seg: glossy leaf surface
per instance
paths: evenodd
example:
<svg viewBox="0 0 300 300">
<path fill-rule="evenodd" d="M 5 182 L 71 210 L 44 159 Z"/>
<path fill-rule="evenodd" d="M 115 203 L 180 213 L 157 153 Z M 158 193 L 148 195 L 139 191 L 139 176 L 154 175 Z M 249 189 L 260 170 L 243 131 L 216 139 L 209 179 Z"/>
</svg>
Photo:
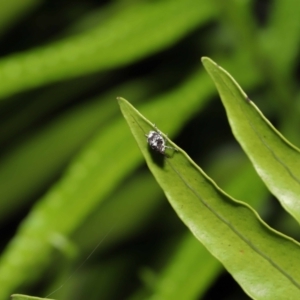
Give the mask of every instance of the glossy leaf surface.
<svg viewBox="0 0 300 300">
<path fill-rule="evenodd" d="M 300 291 L 300 275 L 297 267 L 300 250 L 298 243 L 291 239 L 271 229 L 260 219 L 254 210 L 244 203 L 234 200 L 220 190 L 212 180 L 190 159 L 186 153 L 168 140 L 169 145 L 176 147 L 179 151 L 168 150 L 165 156 L 152 151 L 147 144 L 145 134 L 154 129 L 153 125 L 125 100 L 120 97 L 119 102 L 123 114 L 145 158 L 149 168 L 164 191 L 174 210 L 196 237 L 221 262 L 238 282 L 248 295 L 256 299 L 273 299 L 283 294 L 290 299 L 296 298 Z"/>
</svg>

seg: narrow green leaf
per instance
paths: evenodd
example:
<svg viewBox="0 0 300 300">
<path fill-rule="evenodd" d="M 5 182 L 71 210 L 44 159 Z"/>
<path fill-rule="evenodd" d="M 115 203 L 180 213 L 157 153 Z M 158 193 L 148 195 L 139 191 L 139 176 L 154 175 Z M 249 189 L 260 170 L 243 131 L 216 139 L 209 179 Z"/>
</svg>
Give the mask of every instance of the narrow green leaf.
<svg viewBox="0 0 300 300">
<path fill-rule="evenodd" d="M 132 179 L 127 181 L 114 193 L 100 206 L 98 210 L 91 214 L 85 222 L 72 236 L 75 243 L 80 245 L 81 253 L 89 254 L 90 249 L 97 245 L 101 236 L 105 236 L 110 232 L 101 244 L 101 251 L 105 249 L 113 243 L 119 243 L 127 238 L 132 236 L 139 232 L 152 221 L 158 210 L 162 202 L 160 201 L 163 195 L 161 190 L 151 175 L 147 172 L 146 174 L 140 173 Z M 149 191 L 143 197 L 143 202 L 140 195 L 144 194 L 145 190 Z M 85 239 L 88 233 L 89 239 Z M 97 227 L 97 231 L 93 230 Z"/>
<path fill-rule="evenodd" d="M 269 21 L 265 29 L 260 32 L 260 37 L 262 45 L 263 46 L 267 56 L 281 73 L 284 76 L 290 73 L 297 61 L 299 50 L 300 34 L 299 36 L 300 22 L 296 21 L 300 13 L 300 6 L 298 0 L 287 0 L 283 1 L 274 1 L 270 14 Z M 280 49 L 284 45 L 282 51 L 274 51 L 274 49 Z"/>
<path fill-rule="evenodd" d="M 230 125 L 235 136 L 252 162 L 256 170 L 269 189 L 279 200 L 284 208 L 300 223 L 300 154 L 299 150 L 285 139 L 271 124 L 242 90 L 233 78 L 222 68 L 208 58 L 203 58 L 202 61 L 206 69 L 214 81 L 226 110 Z"/>
<path fill-rule="evenodd" d="M 235 199 L 242 199 L 257 211 L 260 211 L 265 206 L 265 202 L 269 196 L 269 192 L 265 185 L 256 172 L 251 163 L 246 156 L 241 150 L 230 147 L 230 149 L 223 149 L 211 157 L 207 174 L 216 181 L 220 188 Z"/>
<path fill-rule="evenodd" d="M 149 299 L 153 300 L 158 299 L 170 300 L 175 299 L 199 299 L 207 290 L 222 269 L 222 267 L 218 261 L 214 258 L 211 255 L 198 241 L 195 237 L 188 233 L 184 237 L 178 246 L 175 253 L 171 259 L 169 264 L 157 279 L 157 283 L 155 287 L 153 295 Z"/>
<path fill-rule="evenodd" d="M 145 158 L 149 168 L 164 191 L 171 204 L 179 216 L 197 238 L 226 268 L 239 283 L 248 295 L 256 299 L 276 299 L 281 294 L 287 299 L 297 299 L 300 292 L 300 276 L 298 268 L 300 249 L 299 244 L 290 238 L 283 235 L 272 229 L 263 222 L 252 208 L 241 202 L 234 200 L 221 191 L 211 179 L 190 159 L 186 153 L 168 140 L 169 145 L 178 148 L 177 152 L 168 150 L 167 156 L 154 152 L 147 145 L 145 134 L 154 129 L 152 124 L 146 119 L 124 99 L 120 98 L 119 103 L 123 114 Z"/>
<path fill-rule="evenodd" d="M 75 77 L 97 71 L 101 71 L 125 65 L 156 52 L 173 44 L 192 30 L 211 19 L 214 15 L 213 8 L 208 1 L 203 2 L 195 0 L 182 0 L 174 1 L 167 0 L 161 1 L 139 2 L 132 6 L 128 5 L 120 7 L 115 15 L 109 18 L 104 22 L 88 31 L 33 50 L 9 56 L 0 60 L 0 97 L 6 96 L 16 92 L 43 85 L 48 83 Z"/>
<path fill-rule="evenodd" d="M 35 133 L 27 137 L 24 142 L 19 144 L 6 155 L 0 159 L 0 195 L 5 201 L 0 201 L 0 219 L 8 218 L 13 210 L 20 209 L 27 203 L 31 196 L 37 193 L 39 189 L 54 178 L 61 169 L 83 144 L 87 142 L 101 127 L 104 128 L 110 118 L 117 114 L 118 108 L 115 102 L 110 100 L 115 99 L 115 89 L 95 99 L 91 100 L 68 111 L 57 118 L 46 126 L 38 129 Z M 142 99 L 146 97 L 147 85 L 140 80 L 118 86 L 118 90 L 122 93 L 133 95 L 138 99 Z"/>
<path fill-rule="evenodd" d="M 222 270 L 218 261 L 213 257 L 209 253 L 191 234 L 187 234 L 184 238 L 176 250 L 175 255 L 171 257 L 170 261 L 161 274 L 156 280 L 157 283 L 154 290 L 154 294 L 150 299 L 195 299 L 201 298 Z M 209 167 L 209 172 L 219 177 L 223 187 L 232 194 L 237 195 L 237 199 L 244 197 L 251 206 L 255 205 L 259 207 L 258 203 L 265 199 L 265 195 L 268 191 L 263 183 L 260 179 L 250 163 L 241 151 L 236 151 L 233 156 L 232 151 L 223 151 L 215 155 L 211 158 L 212 162 Z"/>
<path fill-rule="evenodd" d="M 10 296 L 12 297 L 11 298 L 14 300 L 53 300 L 55 299 L 46 298 L 42 298 L 25 295 L 19 294 L 14 294 Z"/>
</svg>

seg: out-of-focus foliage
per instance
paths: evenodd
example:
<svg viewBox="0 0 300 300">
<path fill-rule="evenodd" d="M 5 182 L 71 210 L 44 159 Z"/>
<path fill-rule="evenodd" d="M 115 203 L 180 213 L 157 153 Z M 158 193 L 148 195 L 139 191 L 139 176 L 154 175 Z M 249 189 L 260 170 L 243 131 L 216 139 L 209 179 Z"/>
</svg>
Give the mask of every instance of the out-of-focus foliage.
<svg viewBox="0 0 300 300">
<path fill-rule="evenodd" d="M 299 65 L 298 60 L 300 32 L 300 5 L 297 0 L 275 1 L 170 0 L 108 1 L 54 1 L 13 0 L 0 3 L 0 32 L 1 36 L 0 63 L 0 139 L 1 143 L 0 172 L 0 218 L 1 233 L 0 282 L 0 299 L 7 299 L 11 293 L 58 299 L 154 299 L 162 295 L 168 300 L 186 295 L 185 299 L 246 298 L 245 294 L 229 275 L 223 272 L 219 265 L 189 234 L 166 202 L 158 186 L 145 169 L 141 155 L 118 109 L 116 97 L 121 95 L 132 102 L 163 131 L 168 133 L 225 190 L 237 198 L 245 199 L 258 210 L 266 222 L 298 239 L 298 227 L 279 207 L 276 201 L 266 191 L 233 138 L 215 90 L 199 61 L 202 55 L 210 56 L 230 72 L 275 125 L 295 144 L 299 145 Z"/>
</svg>

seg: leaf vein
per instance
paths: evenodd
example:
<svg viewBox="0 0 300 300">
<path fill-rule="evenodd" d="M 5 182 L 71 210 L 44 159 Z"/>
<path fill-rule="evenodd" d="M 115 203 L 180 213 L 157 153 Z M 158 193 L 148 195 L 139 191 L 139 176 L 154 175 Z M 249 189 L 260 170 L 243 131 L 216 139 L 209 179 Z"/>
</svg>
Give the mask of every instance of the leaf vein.
<svg viewBox="0 0 300 300">
<path fill-rule="evenodd" d="M 263 252 L 258 248 L 247 238 L 234 227 L 230 222 L 211 207 L 198 193 L 195 188 L 192 187 L 177 170 L 172 164 L 172 163 L 168 161 L 169 164 L 173 170 L 179 177 L 186 186 L 189 189 L 193 192 L 196 197 L 218 218 L 223 222 L 241 239 L 252 248 L 255 252 L 266 260 L 289 280 L 299 289 L 300 289 L 300 284 L 290 275 L 286 272 L 275 262 L 266 254 Z M 214 187 L 214 188 L 221 192 L 214 182 L 210 182 Z"/>
</svg>

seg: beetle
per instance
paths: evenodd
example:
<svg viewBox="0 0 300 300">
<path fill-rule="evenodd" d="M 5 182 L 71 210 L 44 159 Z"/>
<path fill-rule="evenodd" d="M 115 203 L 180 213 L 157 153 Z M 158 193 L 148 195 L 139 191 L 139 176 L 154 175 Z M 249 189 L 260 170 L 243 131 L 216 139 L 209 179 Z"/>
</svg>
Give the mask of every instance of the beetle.
<svg viewBox="0 0 300 300">
<path fill-rule="evenodd" d="M 166 155 L 165 150 L 167 149 L 165 148 L 176 150 L 174 151 L 178 151 L 176 148 L 172 147 L 166 145 L 166 140 L 156 126 L 154 124 L 155 130 L 156 131 L 151 131 L 147 134 L 144 135 L 147 137 L 147 141 L 149 145 L 153 150 L 162 154 L 162 155 Z"/>
</svg>

